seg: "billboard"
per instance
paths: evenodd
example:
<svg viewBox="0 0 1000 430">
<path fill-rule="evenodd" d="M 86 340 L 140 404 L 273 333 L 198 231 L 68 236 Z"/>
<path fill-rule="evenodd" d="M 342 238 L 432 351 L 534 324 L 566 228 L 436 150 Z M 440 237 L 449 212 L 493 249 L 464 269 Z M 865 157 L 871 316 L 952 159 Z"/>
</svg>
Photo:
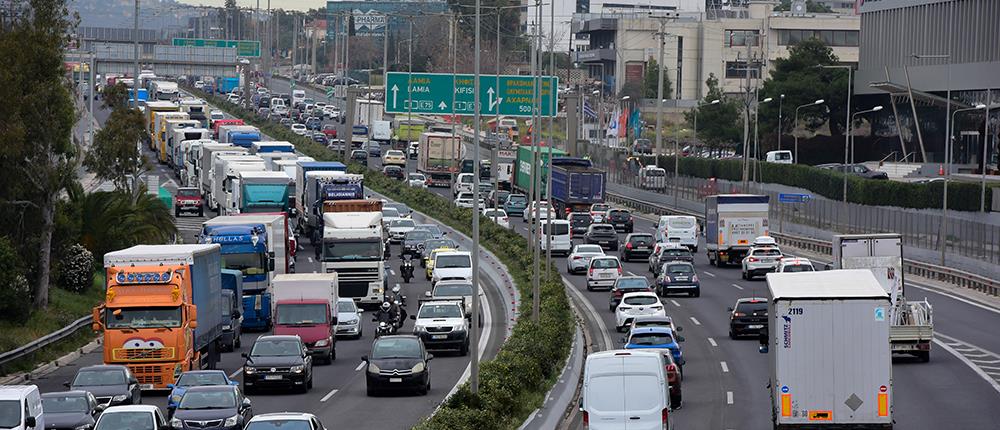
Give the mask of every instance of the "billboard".
<svg viewBox="0 0 1000 430">
<path fill-rule="evenodd" d="M 370 9 L 366 11 L 359 9 L 352 9 L 353 27 L 353 31 L 356 36 L 368 36 L 383 35 L 386 29 L 387 17 L 385 14 L 375 10 Z"/>
</svg>

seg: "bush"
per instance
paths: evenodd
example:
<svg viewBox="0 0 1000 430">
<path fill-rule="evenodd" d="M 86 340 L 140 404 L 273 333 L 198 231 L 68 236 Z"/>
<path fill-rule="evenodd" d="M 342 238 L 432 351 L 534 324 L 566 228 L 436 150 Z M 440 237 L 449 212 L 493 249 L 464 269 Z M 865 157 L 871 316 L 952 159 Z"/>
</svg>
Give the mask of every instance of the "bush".
<svg viewBox="0 0 1000 430">
<path fill-rule="evenodd" d="M 93 283 L 95 258 L 92 253 L 82 245 L 78 244 L 73 244 L 66 249 L 62 254 L 62 258 L 56 276 L 57 285 L 62 288 L 75 293 L 81 293 Z"/>
<path fill-rule="evenodd" d="M 31 288 L 28 281 L 23 272 L 23 265 L 15 247 L 6 237 L 0 237 L 0 319 L 13 322 L 25 322 L 31 313 Z"/>
</svg>

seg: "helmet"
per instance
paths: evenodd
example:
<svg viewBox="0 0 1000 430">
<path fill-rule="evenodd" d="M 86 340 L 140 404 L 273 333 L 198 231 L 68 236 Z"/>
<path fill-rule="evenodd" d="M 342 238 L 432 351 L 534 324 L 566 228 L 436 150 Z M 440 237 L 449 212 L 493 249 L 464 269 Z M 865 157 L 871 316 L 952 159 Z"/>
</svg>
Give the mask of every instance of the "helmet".
<svg viewBox="0 0 1000 430">
<path fill-rule="evenodd" d="M 392 290 L 393 293 L 399 293 L 400 291 L 400 287 L 401 286 L 397 285 L 393 287 Z"/>
<path fill-rule="evenodd" d="M 383 302 L 381 306 L 381 308 L 383 311 L 387 311 L 390 309 L 390 305 L 391 306 L 389 302 Z"/>
</svg>

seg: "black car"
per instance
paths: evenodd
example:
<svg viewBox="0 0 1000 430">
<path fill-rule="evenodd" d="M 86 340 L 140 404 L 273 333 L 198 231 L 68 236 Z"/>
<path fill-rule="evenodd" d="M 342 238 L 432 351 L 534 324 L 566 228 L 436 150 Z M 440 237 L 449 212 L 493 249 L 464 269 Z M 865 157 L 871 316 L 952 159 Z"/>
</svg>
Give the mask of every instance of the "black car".
<svg viewBox="0 0 1000 430">
<path fill-rule="evenodd" d="M 391 165 L 383 167 L 383 174 L 387 177 L 395 179 L 400 180 L 400 181 L 405 180 L 405 173 L 403 169 L 398 166 Z"/>
<path fill-rule="evenodd" d="M 491 207 L 494 206 L 501 207 L 511 193 L 510 191 L 504 190 L 492 190 L 489 194 L 487 198 L 487 202 Z"/>
<path fill-rule="evenodd" d="M 401 217 L 410 217 L 414 211 L 410 207 L 403 203 L 384 203 L 383 206 L 385 208 L 395 208 L 399 213 Z"/>
<path fill-rule="evenodd" d="M 617 232 L 632 233 L 634 224 L 632 215 L 630 211 L 622 209 L 612 209 L 607 211 L 607 212 L 604 222 L 613 226 Z"/>
<path fill-rule="evenodd" d="M 417 229 L 405 233 L 401 243 L 402 249 L 400 256 L 401 258 L 406 255 L 419 256 L 423 247 L 424 241 L 433 239 L 433 235 L 429 231 Z"/>
<path fill-rule="evenodd" d="M 634 292 L 651 292 L 652 290 L 647 279 L 642 276 L 622 276 L 616 280 L 610 291 L 609 300 L 609 310 L 613 312 L 618 305 L 620 304 L 624 294 Z"/>
<path fill-rule="evenodd" d="M 629 261 L 634 258 L 639 257 L 648 259 L 653 250 L 654 238 L 652 234 L 642 233 L 631 233 L 625 238 L 624 245 L 621 250 L 621 260 L 625 261 Z"/>
<path fill-rule="evenodd" d="M 378 337 L 373 343 L 370 355 L 362 357 L 362 361 L 367 363 L 366 370 L 367 395 L 374 396 L 383 391 L 408 389 L 415 390 L 422 395 L 426 395 L 431 388 L 428 363 L 434 356 L 428 353 L 421 340 L 416 335 L 392 335 Z"/>
<path fill-rule="evenodd" d="M 740 336 L 749 335 L 758 336 L 761 330 L 767 326 L 768 319 L 767 300 L 762 298 L 740 298 L 737 302 L 735 308 L 729 308 L 730 313 L 730 319 L 729 338 L 734 339 Z"/>
<path fill-rule="evenodd" d="M 663 249 L 660 253 L 658 260 L 653 264 L 652 269 L 653 274 L 655 277 L 659 277 L 661 273 L 663 264 L 668 262 L 677 261 L 687 262 L 693 264 L 694 260 L 694 255 L 686 248 L 678 247 L 676 248 L 671 248 Z"/>
<path fill-rule="evenodd" d="M 571 231 L 571 236 L 586 234 L 589 227 L 593 222 L 593 218 L 589 213 L 583 212 L 576 212 L 568 214 L 568 219 L 570 223 Z"/>
<path fill-rule="evenodd" d="M 659 271 L 660 273 L 656 281 L 656 291 L 657 295 L 663 297 L 668 295 L 673 292 L 677 292 L 686 293 L 693 297 L 700 297 L 700 282 L 695 272 L 693 263 L 685 261 L 675 261 L 664 263 Z"/>
<path fill-rule="evenodd" d="M 353 161 L 367 166 L 368 162 L 368 156 L 366 151 L 362 150 L 352 150 L 349 158 Z"/>
<path fill-rule="evenodd" d="M 313 387 L 313 363 L 306 347 L 298 336 L 290 335 L 268 335 L 258 337 L 251 348 L 250 352 L 241 354 L 246 360 L 243 369 L 243 392 L 249 394 L 258 388 L 276 387 L 281 388 L 294 388 L 304 393 Z"/>
<path fill-rule="evenodd" d="M 867 179 L 888 180 L 887 173 L 879 171 L 872 170 L 863 164 L 847 164 L 847 165 L 835 163 L 823 164 L 815 166 L 817 168 L 836 171 L 856 176 Z"/>
<path fill-rule="evenodd" d="M 602 224 L 593 224 L 588 227 L 585 238 L 585 243 L 590 244 L 596 244 L 607 250 L 618 250 L 618 237 L 615 228 L 609 224 L 600 223 Z"/>
<path fill-rule="evenodd" d="M 84 391 L 67 391 L 41 394 L 42 406 L 45 416 L 45 429 L 64 430 L 73 430 L 81 428 L 92 428 L 100 412 L 104 410 L 105 405 L 99 404 L 96 399 L 91 393 Z"/>
<path fill-rule="evenodd" d="M 238 387 L 232 386 L 200 386 L 189 388 L 184 394 L 170 421 L 171 428 L 175 430 L 199 429 L 208 428 L 226 430 L 240 430 L 253 415 L 251 401 L 242 395 Z"/>
<path fill-rule="evenodd" d="M 84 391 L 92 393 L 99 403 L 109 406 L 141 404 L 141 388 L 137 380 L 127 367 L 122 365 L 95 365 L 80 368 L 72 381 L 63 384 L 73 391 Z"/>
</svg>

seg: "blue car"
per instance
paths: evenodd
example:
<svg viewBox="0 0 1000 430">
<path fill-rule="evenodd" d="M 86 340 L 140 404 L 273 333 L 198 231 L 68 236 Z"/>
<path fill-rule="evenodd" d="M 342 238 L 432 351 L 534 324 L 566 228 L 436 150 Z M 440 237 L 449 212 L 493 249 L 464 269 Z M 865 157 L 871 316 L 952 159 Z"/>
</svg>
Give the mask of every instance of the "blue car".
<svg viewBox="0 0 1000 430">
<path fill-rule="evenodd" d="M 672 330 L 666 327 L 642 327 L 634 329 L 630 332 L 625 343 L 624 349 L 666 349 L 670 350 L 672 357 L 677 364 L 682 367 L 685 363 L 681 348 Z"/>
<path fill-rule="evenodd" d="M 505 211 L 510 216 L 521 216 L 526 208 L 527 206 L 527 197 L 522 194 L 510 194 L 502 205 Z"/>
<path fill-rule="evenodd" d="M 168 397 L 168 414 L 175 410 L 181 399 L 181 398 L 188 388 L 198 386 L 216 386 L 231 385 L 235 386 L 240 385 L 238 381 L 230 380 L 226 373 L 220 370 L 199 370 L 195 371 L 189 371 L 182 373 L 174 384 L 168 384 L 168 388 L 172 390 Z"/>
</svg>

